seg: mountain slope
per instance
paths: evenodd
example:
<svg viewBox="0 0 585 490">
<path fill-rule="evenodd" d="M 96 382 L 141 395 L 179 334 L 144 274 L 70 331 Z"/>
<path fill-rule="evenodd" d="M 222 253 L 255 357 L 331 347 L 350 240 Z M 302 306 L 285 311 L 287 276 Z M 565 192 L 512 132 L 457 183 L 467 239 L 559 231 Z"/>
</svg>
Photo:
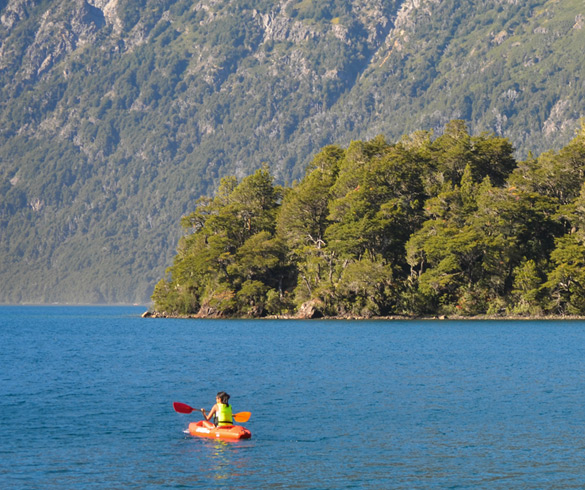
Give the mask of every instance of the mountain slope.
<svg viewBox="0 0 585 490">
<path fill-rule="evenodd" d="M 459 118 L 468 121 L 473 132 L 489 131 L 509 138 L 523 157 L 530 151 L 537 153 L 562 146 L 572 137 L 582 115 L 584 99 L 580 47 L 585 40 L 583 5 L 577 1 L 555 2 L 528 1 L 524 2 L 502 1 L 498 2 L 435 2 L 431 9 L 413 9 L 400 26 L 391 32 L 383 50 L 379 54 L 380 63 L 372 65 L 372 72 L 365 72 L 363 93 L 377 91 L 370 86 L 378 84 L 390 90 L 400 88 L 393 104 L 385 100 L 377 122 L 371 117 L 366 122 L 372 132 L 380 131 L 396 134 L 401 130 L 413 131 L 422 128 L 441 129 L 449 119 Z M 406 115 L 406 121 L 389 124 L 397 110 Z"/>
<path fill-rule="evenodd" d="M 222 175 L 246 176 L 266 161 L 282 183 L 300 178 L 311 156 L 328 143 L 346 144 L 352 139 L 368 139 L 381 132 L 390 140 L 417 129 L 441 129 L 450 118 L 466 119 L 472 132 L 490 131 L 509 137 L 521 155 L 560 147 L 570 140 L 583 112 L 584 87 L 579 48 L 585 35 L 582 7 L 577 1 L 516 1 L 360 0 L 244 1 L 222 0 L 7 0 L 0 2 L 0 284 L 0 302 L 145 302 L 171 259 L 179 236 L 179 217 L 194 209 L 197 197 L 216 187 Z"/>
</svg>

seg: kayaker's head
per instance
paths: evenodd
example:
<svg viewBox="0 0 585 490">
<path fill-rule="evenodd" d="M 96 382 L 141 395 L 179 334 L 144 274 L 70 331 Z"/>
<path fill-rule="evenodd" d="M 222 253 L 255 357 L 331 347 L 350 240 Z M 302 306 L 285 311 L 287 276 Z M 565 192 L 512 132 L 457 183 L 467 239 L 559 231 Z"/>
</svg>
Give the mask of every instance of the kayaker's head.
<svg viewBox="0 0 585 490">
<path fill-rule="evenodd" d="M 217 394 L 216 399 L 217 402 L 225 405 L 229 405 L 229 401 L 230 395 L 223 391 L 222 391 Z"/>
</svg>

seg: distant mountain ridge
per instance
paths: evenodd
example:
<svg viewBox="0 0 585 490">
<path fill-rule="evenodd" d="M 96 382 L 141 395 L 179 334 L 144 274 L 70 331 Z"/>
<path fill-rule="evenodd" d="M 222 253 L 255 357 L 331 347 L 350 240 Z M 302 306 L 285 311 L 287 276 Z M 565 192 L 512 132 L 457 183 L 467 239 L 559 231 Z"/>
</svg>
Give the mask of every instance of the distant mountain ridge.
<svg viewBox="0 0 585 490">
<path fill-rule="evenodd" d="M 196 198 L 217 187 L 222 175 L 245 177 L 266 162 L 277 179 L 285 183 L 300 178 L 312 156 L 328 143 L 342 144 L 383 134 L 389 141 L 422 128 L 440 132 L 449 119 L 466 119 L 472 134 L 486 131 L 510 138 L 519 156 L 562 148 L 572 137 L 585 108 L 581 46 L 585 45 L 585 10 L 578 0 L 555 1 L 355 0 L 250 1 L 220 0 L 0 0 L 0 292 L 0 302 L 132 303 L 148 301 L 154 285 L 170 262 L 180 233 L 179 218 L 194 209 Z"/>
</svg>

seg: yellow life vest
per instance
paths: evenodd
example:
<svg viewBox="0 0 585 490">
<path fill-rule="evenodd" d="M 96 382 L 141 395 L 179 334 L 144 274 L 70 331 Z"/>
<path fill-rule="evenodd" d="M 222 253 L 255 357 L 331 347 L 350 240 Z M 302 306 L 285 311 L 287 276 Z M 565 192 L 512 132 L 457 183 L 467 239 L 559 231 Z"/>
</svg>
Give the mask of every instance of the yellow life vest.
<svg viewBox="0 0 585 490">
<path fill-rule="evenodd" d="M 232 409 L 231 405 L 227 405 L 219 403 L 217 405 L 216 417 L 217 415 L 217 426 L 226 426 L 233 425 Z"/>
</svg>

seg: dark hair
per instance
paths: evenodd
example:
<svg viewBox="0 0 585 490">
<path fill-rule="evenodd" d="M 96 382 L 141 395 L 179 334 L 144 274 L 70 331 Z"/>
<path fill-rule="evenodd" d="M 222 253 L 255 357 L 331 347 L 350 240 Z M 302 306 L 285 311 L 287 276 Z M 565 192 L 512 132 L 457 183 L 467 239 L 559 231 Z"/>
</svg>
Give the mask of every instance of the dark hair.
<svg viewBox="0 0 585 490">
<path fill-rule="evenodd" d="M 225 405 L 229 405 L 229 401 L 230 395 L 223 391 L 219 392 L 218 391 L 217 398 L 219 398 L 221 402 L 221 403 Z"/>
</svg>

